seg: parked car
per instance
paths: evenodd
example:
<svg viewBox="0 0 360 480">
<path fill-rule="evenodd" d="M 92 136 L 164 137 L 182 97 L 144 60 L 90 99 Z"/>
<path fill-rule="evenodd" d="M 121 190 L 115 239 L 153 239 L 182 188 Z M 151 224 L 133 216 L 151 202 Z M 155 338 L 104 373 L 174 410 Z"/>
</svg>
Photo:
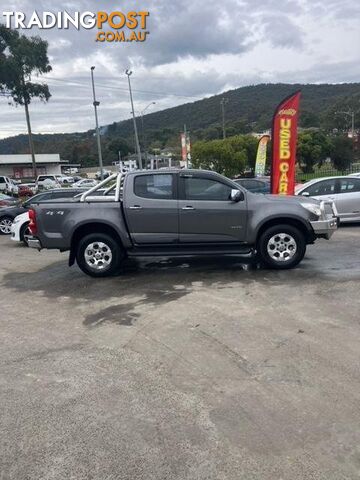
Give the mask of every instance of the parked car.
<svg viewBox="0 0 360 480">
<path fill-rule="evenodd" d="M 98 182 L 96 180 L 92 179 L 82 179 L 79 181 L 74 183 L 73 186 L 73 187 L 80 188 L 90 188 L 96 185 L 97 185 Z"/>
<path fill-rule="evenodd" d="M 0 208 L 14 206 L 18 205 L 19 201 L 19 200 L 13 197 L 0 193 Z"/>
<path fill-rule="evenodd" d="M 330 238 L 337 228 L 336 211 L 332 204 L 295 196 L 253 195 L 234 182 L 214 172 L 199 170 L 166 170 L 160 171 L 136 171 L 109 177 L 109 184 L 116 179 L 115 195 L 111 198 L 104 196 L 95 197 L 94 192 L 87 191 L 82 196 L 71 201 L 62 200 L 33 205 L 29 212 L 31 234 L 28 238 L 29 247 L 70 251 L 69 266 L 76 262 L 86 274 L 96 277 L 108 276 L 118 272 L 125 256 L 150 256 L 223 255 L 227 254 L 248 255 L 257 255 L 261 262 L 272 268 L 279 269 L 293 268 L 304 258 L 307 244 L 312 244 L 318 238 Z"/>
<path fill-rule="evenodd" d="M 84 179 L 85 178 L 78 175 L 75 175 L 73 176 L 74 182 L 75 183 L 79 181 Z"/>
<path fill-rule="evenodd" d="M 296 186 L 295 194 L 303 196 L 310 197 L 320 200 L 327 200 L 335 202 L 340 221 L 344 223 L 349 222 L 356 222 L 360 221 L 360 179 L 355 176 L 337 176 L 335 177 L 331 177 L 314 179 L 304 184 Z"/>
<path fill-rule="evenodd" d="M 12 179 L 10 177 L 4 176 L 0 176 L 0 192 L 7 194 L 13 195 L 17 195 L 18 193 L 18 186 L 16 182 Z"/>
<path fill-rule="evenodd" d="M 109 177 L 112 173 L 110 170 L 103 169 L 103 179 L 105 179 Z M 97 171 L 95 175 L 95 179 L 100 180 L 101 178 L 101 171 Z"/>
<path fill-rule="evenodd" d="M 67 175 L 71 175 L 78 174 L 79 169 L 76 167 L 70 167 L 66 169 L 65 168 L 64 174 Z"/>
<path fill-rule="evenodd" d="M 19 184 L 18 187 L 18 196 L 21 197 L 30 197 L 36 194 L 37 192 L 37 188 L 36 183 L 28 183 L 24 184 Z"/>
<path fill-rule="evenodd" d="M 256 178 L 238 178 L 240 179 L 235 179 L 234 182 L 243 187 L 247 190 L 253 193 L 261 193 L 266 194 L 270 193 L 270 180 L 266 179 Z"/>
<path fill-rule="evenodd" d="M 73 184 L 74 182 L 74 178 L 71 176 L 65 175 L 61 174 L 63 175 L 57 175 L 57 178 L 60 184 L 65 185 L 69 184 Z"/>
<path fill-rule="evenodd" d="M 35 202 L 39 203 L 42 202 L 59 198 L 70 198 L 87 190 L 84 189 L 80 189 L 65 188 L 61 189 L 55 189 L 42 192 L 28 199 L 20 205 L 2 208 L 0 210 L 0 234 L 11 234 L 11 226 L 15 217 L 29 210 L 30 206 Z"/>
<path fill-rule="evenodd" d="M 28 228 L 29 222 L 29 215 L 28 211 L 27 211 L 17 216 L 16 216 L 10 228 L 11 240 L 17 242 L 21 242 L 28 246 L 27 237 L 30 233 Z"/>
<path fill-rule="evenodd" d="M 360 172 L 356 172 L 358 173 L 353 173 L 348 176 L 360 177 Z"/>
<path fill-rule="evenodd" d="M 55 175 L 52 175 L 48 174 L 50 175 L 40 175 L 38 176 L 36 181 L 36 185 L 39 190 L 53 188 L 57 188 L 61 187 L 60 183 L 57 177 L 59 176 Z"/>
</svg>

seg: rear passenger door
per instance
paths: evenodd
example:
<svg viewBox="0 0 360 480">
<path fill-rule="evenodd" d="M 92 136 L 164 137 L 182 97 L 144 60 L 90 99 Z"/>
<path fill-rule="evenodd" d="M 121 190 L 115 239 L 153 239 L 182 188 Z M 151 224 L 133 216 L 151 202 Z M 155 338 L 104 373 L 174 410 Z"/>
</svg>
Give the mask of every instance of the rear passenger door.
<svg viewBox="0 0 360 480">
<path fill-rule="evenodd" d="M 128 176 L 124 201 L 124 209 L 131 236 L 133 240 L 136 244 L 170 244 L 178 242 L 179 235 L 178 222 L 177 174 L 173 173 L 141 173 Z"/>
</svg>

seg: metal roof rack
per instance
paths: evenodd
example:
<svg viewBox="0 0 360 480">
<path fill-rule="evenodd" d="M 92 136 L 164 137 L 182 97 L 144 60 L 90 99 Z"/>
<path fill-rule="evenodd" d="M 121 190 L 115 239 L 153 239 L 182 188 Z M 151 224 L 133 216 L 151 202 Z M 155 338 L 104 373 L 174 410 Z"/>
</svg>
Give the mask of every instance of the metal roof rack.
<svg viewBox="0 0 360 480">
<path fill-rule="evenodd" d="M 119 202 L 120 198 L 121 182 L 124 177 L 124 174 L 121 173 L 117 174 L 113 174 L 108 177 L 87 191 L 83 193 L 80 199 L 80 202 Z M 92 195 L 91 194 L 99 190 L 103 187 L 111 182 L 116 179 L 116 182 L 105 190 L 104 195 L 100 196 Z M 115 187 L 115 196 L 108 196 L 106 195 L 114 189 Z"/>
</svg>

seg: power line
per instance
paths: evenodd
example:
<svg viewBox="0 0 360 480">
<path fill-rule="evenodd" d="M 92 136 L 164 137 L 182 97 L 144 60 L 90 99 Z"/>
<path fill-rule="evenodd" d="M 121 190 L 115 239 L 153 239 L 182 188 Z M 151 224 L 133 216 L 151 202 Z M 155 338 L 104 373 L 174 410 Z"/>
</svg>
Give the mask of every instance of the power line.
<svg viewBox="0 0 360 480">
<path fill-rule="evenodd" d="M 148 91 L 144 90 L 132 89 L 134 91 L 138 93 L 145 94 L 151 94 L 163 96 L 173 96 L 183 98 L 192 98 L 197 99 L 203 95 L 194 96 L 178 94 L 176 93 L 164 92 Z M 46 79 L 54 81 L 63 83 L 70 86 L 73 85 L 85 87 L 89 87 L 89 85 L 81 82 L 63 79 L 51 77 L 46 77 Z M 105 84 L 97 84 L 96 87 L 106 89 L 118 90 L 127 92 L 129 89 Z"/>
</svg>

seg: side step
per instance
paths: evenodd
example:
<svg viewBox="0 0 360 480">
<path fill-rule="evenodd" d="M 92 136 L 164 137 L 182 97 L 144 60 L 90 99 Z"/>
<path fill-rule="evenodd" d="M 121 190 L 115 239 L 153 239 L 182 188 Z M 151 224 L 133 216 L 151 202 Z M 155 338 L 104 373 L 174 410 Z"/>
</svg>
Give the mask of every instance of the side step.
<svg viewBox="0 0 360 480">
<path fill-rule="evenodd" d="M 211 246 L 197 245 L 191 244 L 193 245 L 182 246 L 167 245 L 159 246 L 160 245 L 141 247 L 137 246 L 127 251 L 128 257 L 153 256 L 195 256 L 206 255 L 210 256 L 233 255 L 254 255 L 254 249 L 247 246 L 237 245 L 218 245 L 217 247 Z"/>
</svg>

